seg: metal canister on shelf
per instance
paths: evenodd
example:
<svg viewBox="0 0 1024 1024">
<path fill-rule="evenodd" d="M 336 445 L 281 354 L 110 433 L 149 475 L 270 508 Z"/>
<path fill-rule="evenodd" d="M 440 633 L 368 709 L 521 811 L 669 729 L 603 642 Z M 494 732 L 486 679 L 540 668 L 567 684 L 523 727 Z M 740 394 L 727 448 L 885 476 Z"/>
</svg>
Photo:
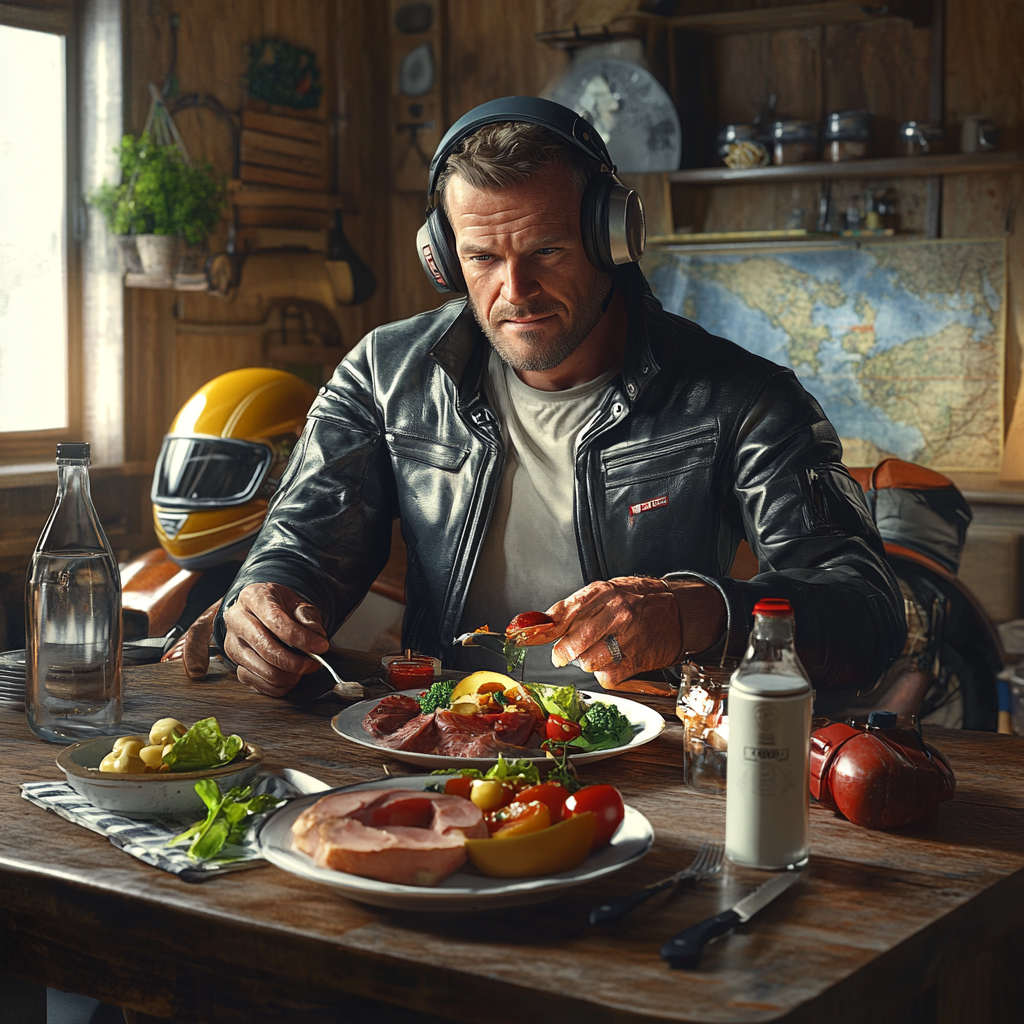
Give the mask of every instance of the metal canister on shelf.
<svg viewBox="0 0 1024 1024">
<path fill-rule="evenodd" d="M 942 126 L 926 122 L 914 121 L 908 121 L 900 124 L 898 130 L 898 149 L 900 154 L 906 156 L 913 156 L 933 154 L 942 152 L 945 147 L 946 134 Z"/>
<path fill-rule="evenodd" d="M 769 870 L 800 866 L 807 861 L 809 849 L 809 755 L 812 703 L 812 688 L 795 652 L 793 614 L 788 601 L 767 598 L 754 605 L 755 622 L 746 655 L 731 679 L 729 693 L 729 735 L 727 765 L 726 856 L 737 864 Z"/>
</svg>

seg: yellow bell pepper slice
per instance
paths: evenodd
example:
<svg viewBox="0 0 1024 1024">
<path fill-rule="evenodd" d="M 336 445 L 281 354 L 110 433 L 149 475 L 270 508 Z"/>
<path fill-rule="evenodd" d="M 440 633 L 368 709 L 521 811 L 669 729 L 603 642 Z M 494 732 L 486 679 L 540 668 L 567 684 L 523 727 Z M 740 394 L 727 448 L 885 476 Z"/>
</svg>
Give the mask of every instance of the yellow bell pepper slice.
<svg viewBox="0 0 1024 1024">
<path fill-rule="evenodd" d="M 596 825 L 596 816 L 591 812 L 585 812 L 567 819 L 541 831 L 498 839 L 466 839 L 466 850 L 470 861 L 481 873 L 489 877 L 510 878 L 533 877 L 572 869 L 581 865 L 590 852 Z"/>
</svg>

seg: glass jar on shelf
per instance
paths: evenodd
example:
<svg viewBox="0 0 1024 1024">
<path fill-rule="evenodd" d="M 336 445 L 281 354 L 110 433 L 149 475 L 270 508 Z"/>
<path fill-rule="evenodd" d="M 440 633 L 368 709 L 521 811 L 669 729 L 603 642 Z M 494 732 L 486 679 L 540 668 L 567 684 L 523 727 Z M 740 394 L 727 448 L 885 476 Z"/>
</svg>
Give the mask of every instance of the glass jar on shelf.
<svg viewBox="0 0 1024 1024">
<path fill-rule="evenodd" d="M 683 776 L 685 784 L 696 792 L 725 795 L 728 740 L 728 695 L 731 670 L 715 665 L 709 667 L 686 662 L 682 667 L 682 676 L 678 694 L 676 712 L 683 724 L 684 732 L 683 755 Z"/>
<path fill-rule="evenodd" d="M 779 119 L 771 125 L 771 136 L 773 144 L 772 162 L 776 165 L 789 165 L 795 163 L 815 160 L 817 156 L 818 142 L 818 125 L 814 122 L 808 121 Z"/>
</svg>

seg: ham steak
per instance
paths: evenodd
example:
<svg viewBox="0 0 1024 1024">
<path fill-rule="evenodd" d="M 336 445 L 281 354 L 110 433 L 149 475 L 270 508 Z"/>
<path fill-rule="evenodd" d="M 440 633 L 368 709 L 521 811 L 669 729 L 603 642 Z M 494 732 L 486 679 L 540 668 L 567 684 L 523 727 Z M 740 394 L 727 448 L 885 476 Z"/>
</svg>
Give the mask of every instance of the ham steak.
<svg viewBox="0 0 1024 1024">
<path fill-rule="evenodd" d="M 465 838 L 487 838 L 488 831 L 481 811 L 473 803 L 460 797 L 414 790 L 365 790 L 326 796 L 302 813 L 292 825 L 294 847 L 313 858 L 318 866 L 396 884 L 434 886 L 458 869 L 466 861 Z"/>
</svg>

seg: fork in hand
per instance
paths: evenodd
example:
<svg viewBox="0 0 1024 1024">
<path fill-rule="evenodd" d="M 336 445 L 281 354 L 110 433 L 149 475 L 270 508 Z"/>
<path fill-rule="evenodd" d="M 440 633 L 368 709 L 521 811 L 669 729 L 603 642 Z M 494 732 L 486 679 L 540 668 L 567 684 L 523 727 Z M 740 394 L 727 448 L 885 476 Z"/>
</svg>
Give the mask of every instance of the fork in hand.
<svg viewBox="0 0 1024 1024">
<path fill-rule="evenodd" d="M 721 869 L 724 853 L 723 844 L 706 842 L 701 845 L 689 866 L 670 876 L 633 893 L 594 907 L 590 915 L 590 925 L 615 923 L 655 894 L 674 887 L 684 880 L 689 879 L 700 880 L 716 873 Z"/>
</svg>

